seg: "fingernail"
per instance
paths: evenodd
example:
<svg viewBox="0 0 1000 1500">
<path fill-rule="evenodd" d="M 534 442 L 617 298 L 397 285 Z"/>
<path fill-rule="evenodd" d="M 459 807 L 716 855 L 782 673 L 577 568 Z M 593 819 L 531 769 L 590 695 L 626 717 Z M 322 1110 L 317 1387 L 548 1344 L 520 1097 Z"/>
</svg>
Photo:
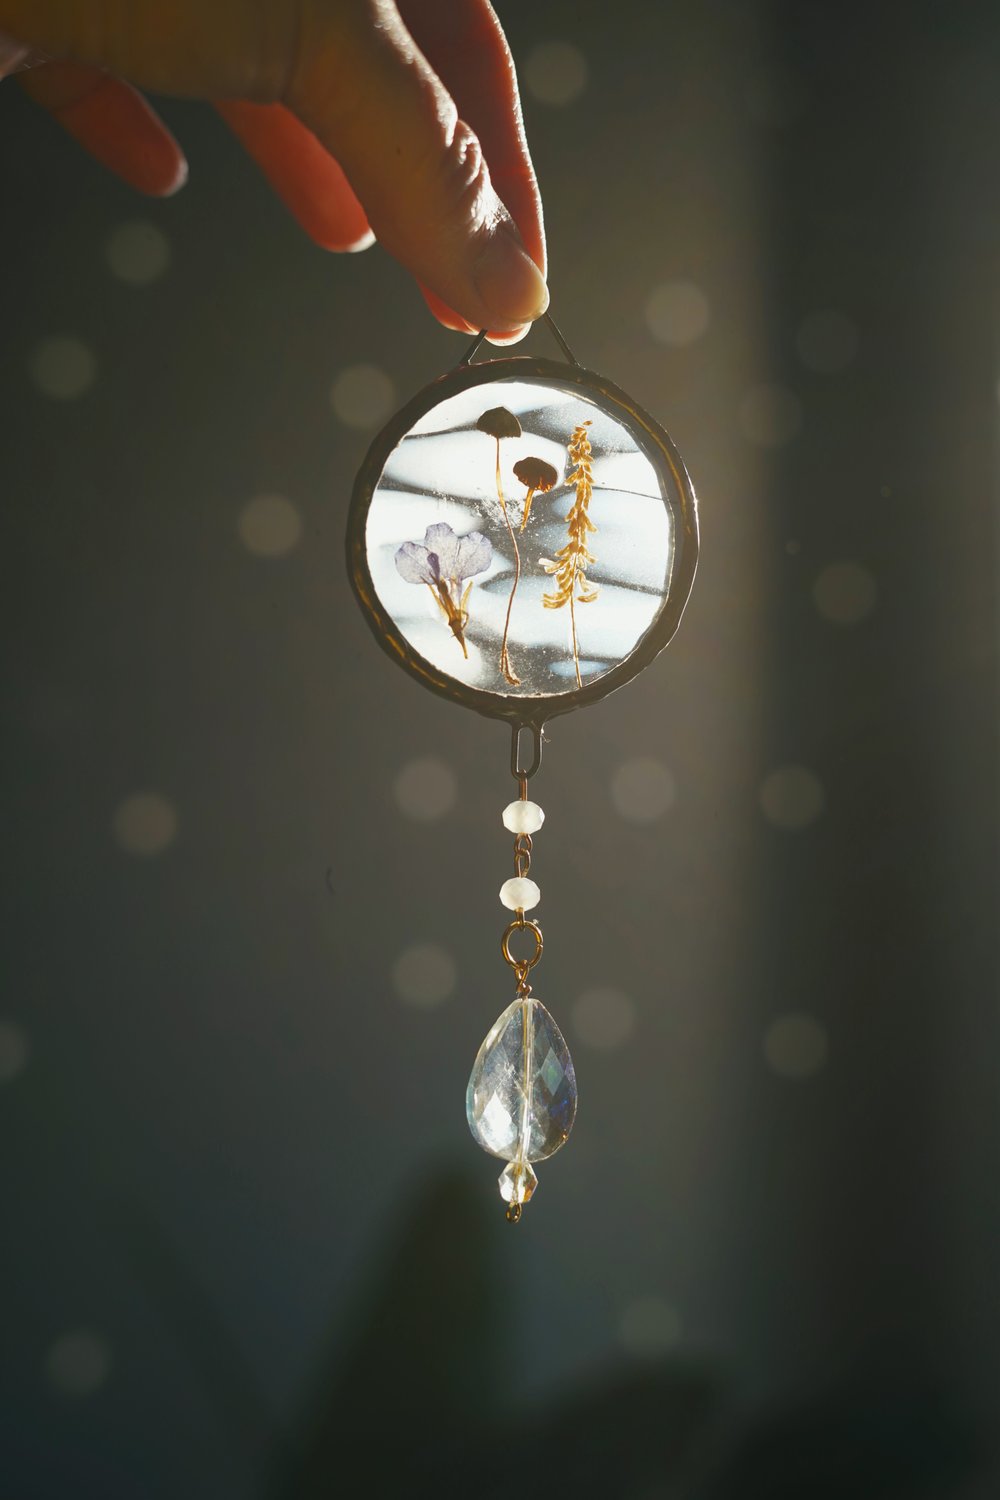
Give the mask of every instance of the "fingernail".
<svg viewBox="0 0 1000 1500">
<path fill-rule="evenodd" d="M 473 279 L 477 292 L 490 315 L 490 326 L 499 331 L 509 330 L 540 317 L 549 305 L 549 293 L 543 276 L 520 242 L 515 229 L 502 221 L 493 232 L 485 248 L 473 266 Z"/>
<path fill-rule="evenodd" d="M 189 175 L 189 165 L 186 158 L 181 157 L 176 165 L 175 174 L 164 187 L 157 192 L 156 196 L 165 198 L 174 196 L 185 186 Z"/>
</svg>

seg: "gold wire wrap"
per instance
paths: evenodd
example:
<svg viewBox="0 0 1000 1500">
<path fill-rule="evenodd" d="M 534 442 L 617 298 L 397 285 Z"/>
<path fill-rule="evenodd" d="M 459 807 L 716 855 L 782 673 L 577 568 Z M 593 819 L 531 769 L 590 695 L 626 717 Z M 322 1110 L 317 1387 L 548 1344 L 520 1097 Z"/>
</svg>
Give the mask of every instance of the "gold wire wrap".
<svg viewBox="0 0 1000 1500">
<path fill-rule="evenodd" d="M 523 911 L 519 911 L 504 932 L 501 943 L 501 949 L 504 959 L 514 972 L 517 985 L 516 998 L 527 998 L 531 992 L 531 985 L 526 981 L 530 970 L 541 960 L 543 949 L 543 936 L 538 923 L 525 917 Z M 514 933 L 524 929 L 530 930 L 534 937 L 535 943 L 534 951 L 528 958 L 518 959 L 510 952 L 510 940 Z"/>
<path fill-rule="evenodd" d="M 528 1000 L 533 990 L 527 976 L 542 957 L 544 942 L 541 928 L 537 922 L 526 918 L 523 909 L 518 909 L 502 935 L 501 952 L 506 963 L 513 969 L 516 983 L 515 999 Z M 514 860 L 516 876 L 523 879 L 527 877 L 531 867 L 532 837 L 527 833 L 518 833 L 514 839 Z M 526 802 L 530 771 L 523 771 L 518 764 L 519 729 L 515 728 L 513 738 L 512 771 L 517 781 L 520 799 Z M 534 949 L 526 958 L 517 958 L 511 951 L 511 940 L 514 934 L 528 930 L 534 938 Z M 522 1218 L 523 1203 L 511 1201 L 507 1206 L 506 1220 L 515 1225 Z M 537 761 L 540 754 L 540 738 L 536 738 L 536 760 L 531 770 L 537 769 Z M 524 1010 L 524 1025 L 528 1026 L 527 1006 Z M 529 1053 L 526 1048 L 526 1068 Z"/>
</svg>

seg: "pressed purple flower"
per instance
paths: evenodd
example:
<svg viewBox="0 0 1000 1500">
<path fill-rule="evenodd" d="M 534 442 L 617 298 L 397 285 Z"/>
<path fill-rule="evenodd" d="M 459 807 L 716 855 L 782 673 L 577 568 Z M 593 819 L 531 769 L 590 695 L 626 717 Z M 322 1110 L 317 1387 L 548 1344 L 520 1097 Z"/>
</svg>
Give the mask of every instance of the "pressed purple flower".
<svg viewBox="0 0 1000 1500">
<path fill-rule="evenodd" d="M 483 533 L 473 532 L 459 538 L 448 523 L 435 523 L 426 529 L 423 543 L 405 542 L 397 549 L 394 560 L 398 572 L 405 581 L 427 585 L 446 618 L 449 626 L 467 656 L 464 633 L 469 617 L 467 603 L 472 584 L 468 582 L 463 593 L 461 585 L 489 567 L 492 560 L 492 543 Z"/>
<path fill-rule="evenodd" d="M 429 553 L 427 548 L 419 543 L 404 542 L 395 554 L 396 569 L 405 581 L 416 584 L 425 583 L 433 586 L 439 575 L 438 557 Z M 433 555 L 433 566 L 430 559 Z"/>
<path fill-rule="evenodd" d="M 489 568 L 492 558 L 492 543 L 484 534 L 475 531 L 459 538 L 447 523 L 437 523 L 426 528 L 424 543 L 404 542 L 394 555 L 398 572 L 408 582 L 435 585 L 442 579 L 456 585 Z"/>
<path fill-rule="evenodd" d="M 457 580 L 468 579 L 486 570 L 492 562 L 493 550 L 491 540 L 484 533 L 472 532 L 458 540 L 454 570 L 450 575 Z"/>
</svg>

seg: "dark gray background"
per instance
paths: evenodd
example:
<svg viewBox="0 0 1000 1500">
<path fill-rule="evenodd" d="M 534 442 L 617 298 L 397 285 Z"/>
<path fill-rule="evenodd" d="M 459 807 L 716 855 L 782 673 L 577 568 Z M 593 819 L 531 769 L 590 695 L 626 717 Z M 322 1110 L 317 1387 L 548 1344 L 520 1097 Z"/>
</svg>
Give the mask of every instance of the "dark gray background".
<svg viewBox="0 0 1000 1500">
<path fill-rule="evenodd" d="M 702 566 L 677 640 L 640 680 L 596 708 L 553 724 L 536 792 L 549 817 L 535 847 L 547 948 L 535 988 L 567 1031 L 581 1085 L 580 1119 L 516 1231 L 504 1224 L 493 1163 L 471 1143 L 461 1107 L 469 1064 L 511 989 L 497 950 L 510 849 L 498 813 L 511 794 L 506 730 L 435 699 L 393 667 L 369 636 L 345 579 L 341 543 L 353 476 L 373 433 L 337 420 L 329 390 L 346 368 L 379 365 L 401 402 L 460 357 L 466 341 L 435 326 L 409 278 L 379 250 L 337 260 L 309 245 L 207 105 L 157 101 L 191 157 L 190 184 L 171 202 L 142 202 L 90 161 L 7 82 L 0 89 L 5 818 L 3 843 L 1 1492 L 15 1497 L 235 1497 L 339 1494 L 830 1497 L 989 1496 L 998 1372 L 996 526 L 1000 87 L 995 6 L 585 2 L 499 7 L 519 64 L 540 41 L 573 40 L 590 69 L 586 90 L 562 108 L 525 94 L 528 129 L 547 209 L 553 311 L 581 360 L 618 381 L 671 430 L 702 497 Z M 398 998 L 393 964 L 415 942 L 442 945 L 457 966 L 455 993 L 431 1009 Z M 703 335 L 678 348 L 652 336 L 645 311 L 657 288 L 681 279 L 701 287 L 711 313 Z M 302 518 L 299 542 L 282 556 L 256 556 L 240 539 L 243 508 L 262 492 L 286 495 Z M 144 287 L 111 274 L 107 241 L 128 221 L 152 223 L 169 242 L 169 267 Z M 96 379 L 77 399 L 53 399 L 32 376 L 41 340 L 79 339 L 95 358 Z M 600 985 L 630 997 L 636 1026 L 620 1048 L 595 1050 L 573 1028 L 580 993 Z M 434 822 L 405 817 L 393 792 L 403 767 L 428 756 L 451 768 L 458 797 Z M 802 363 L 803 319 L 832 308 L 857 329 L 857 355 L 835 374 Z M 621 766 L 639 756 L 668 768 L 674 804 L 651 822 L 621 816 Z M 176 812 L 176 837 L 155 857 L 122 846 L 122 802 L 154 792 Z M 816 608 L 816 580 L 844 561 L 875 582 L 875 608 L 846 626 Z M 823 807 L 804 827 L 780 826 L 804 807 L 768 777 L 803 766 Z"/>
</svg>

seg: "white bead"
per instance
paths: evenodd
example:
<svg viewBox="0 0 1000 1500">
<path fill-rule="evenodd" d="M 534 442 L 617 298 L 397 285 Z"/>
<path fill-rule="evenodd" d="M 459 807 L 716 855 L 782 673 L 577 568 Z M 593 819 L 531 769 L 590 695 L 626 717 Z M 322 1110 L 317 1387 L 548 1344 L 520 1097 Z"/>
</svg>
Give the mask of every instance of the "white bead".
<svg viewBox="0 0 1000 1500">
<path fill-rule="evenodd" d="M 540 888 L 534 881 L 528 878 L 515 877 L 505 881 L 500 890 L 500 898 L 503 905 L 514 911 L 530 910 L 538 904 L 540 899 Z"/>
<path fill-rule="evenodd" d="M 541 807 L 535 802 L 521 799 L 510 803 L 503 811 L 502 820 L 505 828 L 515 834 L 533 834 L 541 828 L 544 821 L 545 815 Z"/>
</svg>

